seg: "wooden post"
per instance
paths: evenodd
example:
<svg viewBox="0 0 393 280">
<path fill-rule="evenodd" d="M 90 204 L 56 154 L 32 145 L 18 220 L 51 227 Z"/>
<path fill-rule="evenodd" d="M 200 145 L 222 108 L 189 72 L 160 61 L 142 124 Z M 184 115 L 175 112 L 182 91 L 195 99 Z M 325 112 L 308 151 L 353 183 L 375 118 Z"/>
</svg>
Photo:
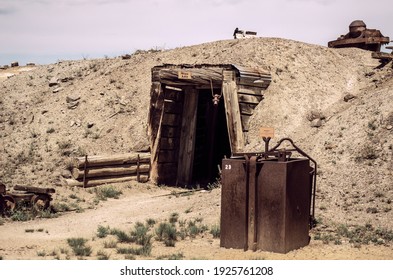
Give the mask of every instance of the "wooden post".
<svg viewBox="0 0 393 280">
<path fill-rule="evenodd" d="M 88 157 L 89 156 L 85 155 L 84 170 L 83 183 L 83 187 L 86 188 L 86 183 L 87 167 L 88 161 L 87 159 Z"/>
<path fill-rule="evenodd" d="M 140 182 L 140 158 L 138 153 L 137 164 L 137 182 Z"/>
<path fill-rule="evenodd" d="M 225 107 L 228 132 L 232 154 L 243 151 L 244 145 L 244 136 L 242 126 L 241 117 L 237 93 L 237 88 L 233 71 L 223 71 L 223 76 L 224 78 L 222 87 L 223 91 L 223 95 Z"/>
<path fill-rule="evenodd" d="M 198 96 L 198 90 L 191 87 L 186 87 L 185 92 L 183 110 L 183 115 L 181 127 L 181 132 L 179 154 L 178 162 L 177 181 L 177 185 L 186 185 L 190 183 L 192 179 L 193 171 L 194 152 L 195 144 L 195 135 L 197 114 Z"/>
<path fill-rule="evenodd" d="M 160 140 L 162 119 L 164 114 L 163 108 L 164 106 L 164 95 L 163 90 L 159 82 L 153 82 L 151 90 L 151 100 L 149 116 L 149 132 L 151 147 L 151 173 L 150 175 L 153 182 L 156 182 L 158 177 L 158 166 L 159 144 Z"/>
</svg>

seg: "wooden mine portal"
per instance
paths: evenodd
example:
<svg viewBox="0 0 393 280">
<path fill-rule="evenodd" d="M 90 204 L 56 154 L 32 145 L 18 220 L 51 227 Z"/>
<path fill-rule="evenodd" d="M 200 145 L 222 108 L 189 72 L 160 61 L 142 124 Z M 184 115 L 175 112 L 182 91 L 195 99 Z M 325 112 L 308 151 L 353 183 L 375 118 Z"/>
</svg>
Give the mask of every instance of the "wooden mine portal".
<svg viewBox="0 0 393 280">
<path fill-rule="evenodd" d="M 185 186 L 191 186 L 196 184 L 205 185 L 215 181 L 219 173 L 218 167 L 224 157 L 229 157 L 234 153 L 243 151 L 248 130 L 248 121 L 254 110 L 263 98 L 263 91 L 270 85 L 271 77 L 269 73 L 263 70 L 253 69 L 230 64 L 213 65 L 209 64 L 202 65 L 160 65 L 152 68 L 152 76 L 151 97 L 149 115 L 149 131 L 151 154 L 151 179 L 158 184 Z"/>
</svg>

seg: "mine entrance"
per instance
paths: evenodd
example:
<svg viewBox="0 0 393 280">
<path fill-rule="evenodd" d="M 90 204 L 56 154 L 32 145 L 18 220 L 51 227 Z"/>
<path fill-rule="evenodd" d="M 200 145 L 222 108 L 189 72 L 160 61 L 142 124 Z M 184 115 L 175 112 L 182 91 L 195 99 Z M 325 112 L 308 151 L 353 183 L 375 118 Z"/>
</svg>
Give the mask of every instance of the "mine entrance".
<svg viewBox="0 0 393 280">
<path fill-rule="evenodd" d="M 180 186 L 205 185 L 215 181 L 219 174 L 219 167 L 223 158 L 235 153 L 242 151 L 245 145 L 248 131 L 248 121 L 254 109 L 263 98 L 262 91 L 266 89 L 271 80 L 270 74 L 260 70 L 237 66 L 229 64 L 211 65 L 168 65 L 152 67 L 152 80 L 148 131 L 150 139 L 151 162 L 150 177 L 152 181 L 159 184 L 176 185 Z"/>
<path fill-rule="evenodd" d="M 213 182 L 219 177 L 219 167 L 223 158 L 231 156 L 231 151 L 225 114 L 225 108 L 224 103 L 221 99 L 215 106 L 212 101 L 213 97 L 211 90 L 204 89 L 206 90 L 199 90 L 197 108 L 196 128 L 195 141 L 194 158 L 192 176 L 193 183 L 197 183 L 203 185 Z M 220 95 L 221 89 L 214 89 L 214 94 Z"/>
</svg>

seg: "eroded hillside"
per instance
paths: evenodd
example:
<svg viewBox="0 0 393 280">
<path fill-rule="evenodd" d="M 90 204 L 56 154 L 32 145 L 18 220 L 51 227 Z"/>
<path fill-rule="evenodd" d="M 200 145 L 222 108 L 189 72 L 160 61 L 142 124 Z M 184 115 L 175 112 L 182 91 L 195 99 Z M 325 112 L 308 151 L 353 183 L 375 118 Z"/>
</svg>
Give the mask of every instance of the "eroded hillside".
<svg viewBox="0 0 393 280">
<path fill-rule="evenodd" d="M 73 61 L 60 61 L 56 64 L 39 66 L 11 77 L 1 79 L 0 91 L 1 111 L 0 122 L 1 130 L 1 179 L 8 187 L 15 184 L 48 185 L 60 187 L 64 185 L 62 174 L 69 156 L 118 153 L 148 149 L 147 120 L 150 96 L 150 69 L 154 66 L 166 63 L 177 64 L 215 64 L 226 63 L 268 69 L 272 76 L 272 82 L 250 120 L 247 150 L 253 151 L 263 149 L 262 140 L 258 137 L 259 126 L 270 126 L 276 128 L 276 136 L 272 143 L 283 137 L 288 137 L 319 162 L 317 204 L 317 217 L 339 223 L 370 223 L 392 228 L 393 170 L 393 109 L 391 103 L 393 99 L 391 64 L 377 70 L 379 62 L 371 58 L 370 52 L 357 49 L 334 49 L 276 38 L 256 38 L 247 40 L 227 40 L 164 51 L 150 51 L 133 53 L 129 59 L 113 58 Z M 313 111 L 320 122 L 311 127 Z"/>
</svg>

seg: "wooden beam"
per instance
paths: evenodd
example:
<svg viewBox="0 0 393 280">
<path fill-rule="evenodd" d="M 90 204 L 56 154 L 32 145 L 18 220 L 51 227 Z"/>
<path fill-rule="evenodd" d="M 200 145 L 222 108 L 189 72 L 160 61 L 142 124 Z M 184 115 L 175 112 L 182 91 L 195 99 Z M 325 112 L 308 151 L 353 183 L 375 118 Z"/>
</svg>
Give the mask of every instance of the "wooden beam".
<svg viewBox="0 0 393 280">
<path fill-rule="evenodd" d="M 120 176 L 121 175 L 137 175 L 137 173 L 148 173 L 150 169 L 150 164 L 140 164 L 139 169 L 136 164 L 129 164 L 109 166 L 104 166 L 88 168 L 86 171 L 86 178 L 93 178 L 100 179 L 96 177 Z M 84 171 L 77 168 L 72 169 L 72 175 L 74 179 L 80 179 L 84 177 Z"/>
<path fill-rule="evenodd" d="M 138 155 L 141 163 L 149 163 L 151 157 L 150 153 L 129 153 L 125 154 L 108 155 L 96 156 L 87 156 L 87 168 L 91 167 L 104 166 L 117 165 L 130 164 L 134 164 L 138 162 Z M 78 157 L 73 159 L 74 166 L 77 168 L 82 169 L 85 163 L 85 157 Z"/>
<path fill-rule="evenodd" d="M 192 177 L 194 155 L 195 141 L 195 136 L 197 114 L 198 96 L 198 91 L 194 88 L 187 88 L 185 92 L 183 110 L 183 115 L 181 127 L 181 133 L 179 155 L 178 167 L 177 174 L 177 184 L 182 185 L 187 185 L 191 183 Z"/>
<path fill-rule="evenodd" d="M 222 81 L 222 73 L 223 69 L 218 67 L 214 67 L 210 68 L 174 68 L 160 69 L 159 76 L 161 83 L 173 86 L 184 86 L 209 85 L 209 87 L 211 82 L 214 87 L 220 86 Z"/>
<path fill-rule="evenodd" d="M 148 130 L 150 138 L 151 162 L 151 167 L 150 174 L 152 182 L 157 182 L 158 173 L 157 172 L 157 168 L 159 152 L 159 145 L 161 134 L 161 128 L 162 120 L 164 113 L 164 93 L 160 83 L 154 82 L 151 88 L 151 101 L 149 115 L 149 130 Z"/>
<path fill-rule="evenodd" d="M 228 129 L 228 133 L 230 140 L 230 144 L 232 153 L 234 153 L 242 151 L 244 147 L 244 138 L 242 126 L 240 110 L 236 84 L 233 74 L 225 73 L 225 78 L 222 85 L 224 102 L 226 114 L 227 125 Z"/>
</svg>

